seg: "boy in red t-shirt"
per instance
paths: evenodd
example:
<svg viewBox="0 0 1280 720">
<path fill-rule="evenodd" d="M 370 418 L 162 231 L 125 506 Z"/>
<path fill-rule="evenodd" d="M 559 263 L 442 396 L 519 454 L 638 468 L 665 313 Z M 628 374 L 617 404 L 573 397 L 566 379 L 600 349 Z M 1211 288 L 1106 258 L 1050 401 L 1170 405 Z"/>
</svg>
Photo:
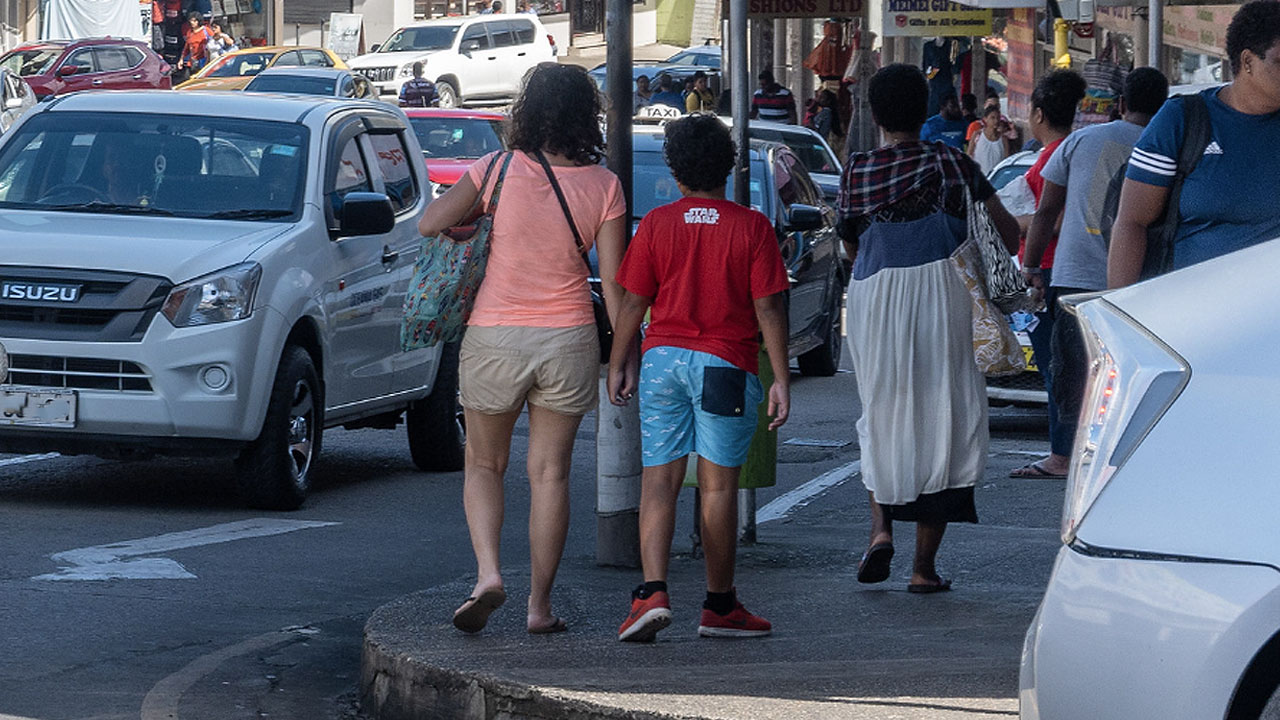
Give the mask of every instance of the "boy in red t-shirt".
<svg viewBox="0 0 1280 720">
<path fill-rule="evenodd" d="M 627 292 L 617 314 L 608 383 L 610 401 L 621 406 L 639 391 L 643 462 L 642 493 L 639 517 L 644 583 L 634 591 L 631 612 L 618 632 L 621 641 L 650 641 L 672 621 L 666 579 L 677 497 L 685 476 L 687 456 L 696 450 L 707 588 L 698 634 L 710 637 L 756 637 L 770 634 L 771 623 L 747 611 L 737 600 L 733 581 L 736 549 L 738 476 L 756 427 L 756 408 L 764 393 L 756 375 L 761 332 L 776 379 L 768 392 L 771 428 L 782 426 L 789 414 L 788 326 L 783 294 L 789 285 L 773 228 L 766 216 L 725 199 L 726 181 L 734 163 L 734 144 L 725 125 L 714 116 L 694 115 L 665 125 L 665 159 L 685 198 L 649 212 L 641 222 L 615 278 Z M 652 309 L 638 380 L 631 352 L 646 311 Z"/>
</svg>

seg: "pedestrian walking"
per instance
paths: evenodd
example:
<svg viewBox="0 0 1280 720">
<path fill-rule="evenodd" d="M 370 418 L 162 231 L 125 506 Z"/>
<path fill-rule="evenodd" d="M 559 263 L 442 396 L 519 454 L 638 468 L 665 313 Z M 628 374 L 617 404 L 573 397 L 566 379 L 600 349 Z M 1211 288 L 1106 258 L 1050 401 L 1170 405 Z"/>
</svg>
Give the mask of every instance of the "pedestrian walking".
<svg viewBox="0 0 1280 720">
<path fill-rule="evenodd" d="M 657 105 L 665 105 L 682 110 L 685 106 L 685 100 L 680 93 L 674 90 L 674 85 L 672 77 L 666 72 L 658 74 L 658 91 L 652 95 L 650 104 Z"/>
<path fill-rule="evenodd" d="M 207 62 L 207 47 L 213 36 L 209 28 L 203 22 L 203 17 L 200 13 L 192 11 L 188 16 L 188 23 L 185 34 L 184 47 L 178 62 L 178 70 L 185 70 L 191 74 L 198 72 Z"/>
<path fill-rule="evenodd" d="M 734 589 L 738 478 L 757 425 L 757 406 L 765 393 L 757 377 L 760 334 L 776 379 L 767 392 L 771 430 L 783 425 L 789 414 L 788 327 L 784 296 L 789 284 L 774 230 L 765 215 L 725 199 L 726 183 L 734 164 L 734 145 L 726 126 L 714 116 L 694 115 L 666 124 L 664 155 L 684 198 L 650 211 L 642 220 L 616 276 L 626 292 L 619 311 L 607 385 L 610 401 L 622 406 L 639 393 L 643 471 L 639 523 L 644 582 L 633 593 L 630 613 L 619 629 L 620 641 L 649 641 L 672 620 L 666 581 L 678 493 L 684 480 L 688 455 L 696 450 L 701 536 L 705 555 L 707 588 L 698 634 L 710 637 L 756 637 L 770 634 L 772 624 L 742 607 Z M 632 358 L 641 323 L 651 311 L 638 378 Z"/>
<path fill-rule="evenodd" d="M 773 73 L 767 69 L 758 74 L 759 87 L 753 94 L 750 119 L 758 119 L 793 124 L 797 124 L 797 112 L 795 98 L 789 90 L 776 82 Z"/>
<path fill-rule="evenodd" d="M 937 573 L 936 557 L 948 522 L 978 522 L 973 487 L 983 477 L 989 440 L 985 381 L 975 362 L 970 292 L 949 258 L 967 239 L 968 198 L 985 205 L 1010 252 L 1017 246 L 1018 227 L 972 159 L 948 145 L 920 140 L 930 92 L 924 74 L 916 66 L 894 64 L 878 71 L 868 82 L 868 98 L 873 118 L 886 140 L 880 149 L 852 154 L 842 177 L 838 206 L 840 235 L 855 265 L 847 296 L 847 337 L 864 412 L 855 425 L 862 454 L 861 476 L 870 496 L 872 523 L 869 547 L 856 571 L 859 582 L 876 584 L 889 578 L 894 551 L 893 520 L 917 522 L 916 546 L 909 592 L 930 593 L 950 590 L 950 582 Z"/>
<path fill-rule="evenodd" d="M 1115 288 L 1138 281 L 1147 249 L 1147 227 L 1157 223 L 1176 196 L 1179 221 L 1172 245 L 1172 268 L 1181 268 L 1280 236 L 1280 214 L 1273 199 L 1280 196 L 1280 164 L 1274 162 L 1275 148 L 1280 147 L 1280 3 L 1270 0 L 1256 0 L 1241 7 L 1227 29 L 1226 46 L 1233 79 L 1228 85 L 1204 90 L 1195 97 L 1168 102 L 1148 125 L 1135 147 L 1127 171 L 1109 253 L 1108 285 Z M 1192 102 L 1202 103 L 1209 127 L 1208 141 L 1190 173 L 1180 156 L 1191 127 L 1187 119 Z M 1173 196 L 1175 181 L 1186 175 L 1179 195 Z"/>
<path fill-rule="evenodd" d="M 692 77 L 693 85 L 685 99 L 685 110 L 689 113 L 710 113 L 714 114 L 716 106 L 716 95 L 708 88 L 708 78 L 705 72 L 698 70 Z"/>
<path fill-rule="evenodd" d="M 650 81 L 648 76 L 642 74 L 636 78 L 636 87 L 633 99 L 633 115 L 637 113 L 641 108 L 648 106 L 653 103 L 653 94 L 650 88 Z"/>
<path fill-rule="evenodd" d="M 238 50 L 235 40 L 223 30 L 223 23 L 214 20 L 209 26 L 210 37 L 206 46 L 206 54 L 209 62 L 213 62 L 225 54 Z"/>
<path fill-rule="evenodd" d="M 1084 393 L 1088 359 L 1078 323 L 1069 318 L 1061 318 L 1057 300 L 1064 295 L 1107 289 L 1107 232 L 1105 214 L 1108 190 L 1117 174 L 1124 168 L 1135 143 L 1168 96 L 1168 82 L 1164 75 L 1152 67 L 1134 69 L 1124 80 L 1118 108 L 1123 118 L 1112 122 L 1087 126 L 1070 134 L 1053 153 L 1041 172 L 1044 183 L 1040 201 L 1029 230 L 1023 257 L 1027 284 L 1045 293 L 1046 311 L 1053 320 L 1050 344 L 1052 384 L 1059 428 L 1068 448 L 1072 447 Z M 1058 218 L 1062 217 L 1050 287 L 1045 285 L 1040 266 L 1043 252 L 1052 239 Z"/>
<path fill-rule="evenodd" d="M 491 252 L 459 352 L 460 403 L 464 407 L 467 436 L 463 500 L 478 569 L 474 590 L 453 616 L 454 625 L 465 632 L 478 632 L 506 597 L 499 559 L 503 511 L 503 487 L 514 424 L 528 405 L 531 584 L 527 608 L 527 628 L 530 633 L 559 632 L 566 626 L 552 611 L 551 590 L 565 543 L 569 517 L 568 482 L 574 439 L 583 415 L 596 408 L 600 356 L 584 253 L 595 244 L 609 308 L 618 308 L 622 294 L 612 280 L 622 256 L 627 219 L 621 181 L 602 165 L 602 141 L 597 118 L 602 111 L 600 96 L 584 69 L 570 64 L 540 63 L 528 76 L 510 114 L 508 144 L 512 153 L 491 235 Z M 492 152 L 474 163 L 457 184 L 428 206 L 418 228 L 427 237 L 463 222 L 476 197 L 492 197 L 500 173 L 486 173 L 502 156 Z M 566 197 L 568 213 L 560 205 L 556 184 Z"/>
<path fill-rule="evenodd" d="M 984 175 L 988 174 L 1005 158 L 1010 154 L 1010 143 L 1005 135 L 1006 131 L 998 105 L 989 105 L 984 110 L 981 131 L 973 135 L 968 144 L 968 153 L 978 164 Z"/>
<path fill-rule="evenodd" d="M 920 139 L 932 142 L 943 142 L 949 146 L 963 151 L 965 147 L 964 137 L 968 124 L 964 121 L 957 95 L 952 91 L 943 95 L 941 100 L 939 113 L 927 119 L 921 129 Z"/>
<path fill-rule="evenodd" d="M 404 83 L 401 87 L 398 99 L 399 107 L 432 107 L 438 104 L 438 96 L 435 84 L 424 77 L 424 65 L 421 61 L 417 61 L 411 66 L 412 78 Z"/>
<path fill-rule="evenodd" d="M 1086 84 L 1079 74 L 1069 70 L 1055 70 L 1039 80 L 1032 92 L 1030 124 L 1032 134 L 1043 146 L 1025 177 L 1039 207 L 1045 183 L 1041 173 L 1054 152 L 1070 133 L 1078 104 L 1085 94 Z M 1065 479 L 1073 429 L 1063 427 L 1059 421 L 1053 386 L 1051 341 L 1055 316 L 1046 308 L 1035 313 L 1037 323 L 1028 333 L 1034 353 L 1035 364 L 1044 382 L 1048 396 L 1047 407 L 1049 424 L 1050 456 L 1029 463 L 1012 471 L 1009 477 Z M 1030 266 L 1025 263 L 1024 248 L 1019 248 L 1019 257 L 1023 259 L 1024 272 L 1041 274 L 1041 287 L 1050 287 L 1052 283 L 1057 237 L 1053 236 L 1046 244 L 1038 265 Z M 1034 216 L 1024 216 L 1018 220 L 1028 228 Z"/>
</svg>

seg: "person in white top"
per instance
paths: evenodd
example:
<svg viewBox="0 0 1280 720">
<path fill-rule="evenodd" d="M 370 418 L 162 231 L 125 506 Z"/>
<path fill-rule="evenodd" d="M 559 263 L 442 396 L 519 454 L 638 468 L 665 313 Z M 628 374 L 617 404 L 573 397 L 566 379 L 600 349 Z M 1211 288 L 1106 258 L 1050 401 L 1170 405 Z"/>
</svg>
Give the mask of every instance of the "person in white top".
<svg viewBox="0 0 1280 720">
<path fill-rule="evenodd" d="M 998 105 L 988 105 L 984 111 L 981 131 L 974 134 L 969 143 L 968 153 L 976 162 L 984 174 L 989 174 L 999 162 L 1010 154 L 1009 140 L 1005 137 L 1006 128 Z"/>
</svg>

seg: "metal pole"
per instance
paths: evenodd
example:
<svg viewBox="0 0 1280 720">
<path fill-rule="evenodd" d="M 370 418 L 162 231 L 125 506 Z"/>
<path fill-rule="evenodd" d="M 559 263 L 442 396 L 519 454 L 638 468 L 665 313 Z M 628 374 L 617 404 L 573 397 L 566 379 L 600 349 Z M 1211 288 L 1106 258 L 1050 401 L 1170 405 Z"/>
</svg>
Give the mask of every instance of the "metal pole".
<svg viewBox="0 0 1280 720">
<path fill-rule="evenodd" d="M 641 456 L 638 402 L 619 408 L 608 400 L 604 377 L 601 377 L 597 421 L 597 531 L 596 560 L 598 565 L 640 567 L 638 513 L 640 496 Z M 630 219 L 632 204 L 632 14 L 632 0 L 608 0 L 606 13 L 607 65 L 606 73 L 608 92 L 606 117 L 608 166 L 621 180 Z"/>
<path fill-rule="evenodd" d="M 1148 63 L 1150 67 L 1163 71 L 1161 59 L 1162 53 L 1164 24 L 1163 19 L 1163 0 L 1149 0 L 1148 15 Z"/>
<path fill-rule="evenodd" d="M 1132 10 L 1133 24 L 1132 35 L 1134 42 L 1133 52 L 1134 58 L 1134 68 L 1149 66 L 1150 54 L 1148 43 L 1149 35 L 1147 9 L 1139 7 Z"/>
</svg>

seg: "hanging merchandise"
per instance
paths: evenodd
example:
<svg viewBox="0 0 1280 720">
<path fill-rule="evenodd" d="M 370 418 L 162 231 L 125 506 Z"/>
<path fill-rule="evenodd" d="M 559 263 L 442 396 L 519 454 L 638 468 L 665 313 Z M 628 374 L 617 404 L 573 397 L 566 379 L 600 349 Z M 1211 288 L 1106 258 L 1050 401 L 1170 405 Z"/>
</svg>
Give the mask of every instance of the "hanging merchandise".
<svg viewBox="0 0 1280 720">
<path fill-rule="evenodd" d="M 841 155 L 842 160 L 853 152 L 868 151 L 876 147 L 878 131 L 871 117 L 870 106 L 867 97 L 867 86 L 869 79 L 879 69 L 878 55 L 871 49 L 875 41 L 875 33 L 868 31 L 858 31 L 854 36 L 854 49 L 847 67 L 844 72 L 842 87 L 850 98 L 850 110 L 844 117 L 849 118 L 849 129 L 846 139 L 846 145 Z"/>
<path fill-rule="evenodd" d="M 137 0 L 49 0 L 44 7 L 44 16 L 41 28 L 41 39 L 67 39 L 101 37 L 106 36 L 150 41 L 151 35 L 149 30 L 144 34 Z"/>
<path fill-rule="evenodd" d="M 1119 99 L 1123 93 L 1127 70 L 1116 62 L 1117 49 L 1113 37 L 1109 36 L 1103 51 L 1098 57 L 1088 60 L 1082 69 L 1081 73 L 1087 84 L 1086 94 L 1080 103 L 1073 126 L 1077 128 L 1089 125 L 1109 122 L 1119 117 Z"/>
<path fill-rule="evenodd" d="M 823 25 L 823 38 L 803 62 L 803 66 L 824 79 L 839 77 L 848 65 L 853 52 L 853 43 L 846 42 L 845 23 L 837 20 L 828 20 Z"/>
</svg>

